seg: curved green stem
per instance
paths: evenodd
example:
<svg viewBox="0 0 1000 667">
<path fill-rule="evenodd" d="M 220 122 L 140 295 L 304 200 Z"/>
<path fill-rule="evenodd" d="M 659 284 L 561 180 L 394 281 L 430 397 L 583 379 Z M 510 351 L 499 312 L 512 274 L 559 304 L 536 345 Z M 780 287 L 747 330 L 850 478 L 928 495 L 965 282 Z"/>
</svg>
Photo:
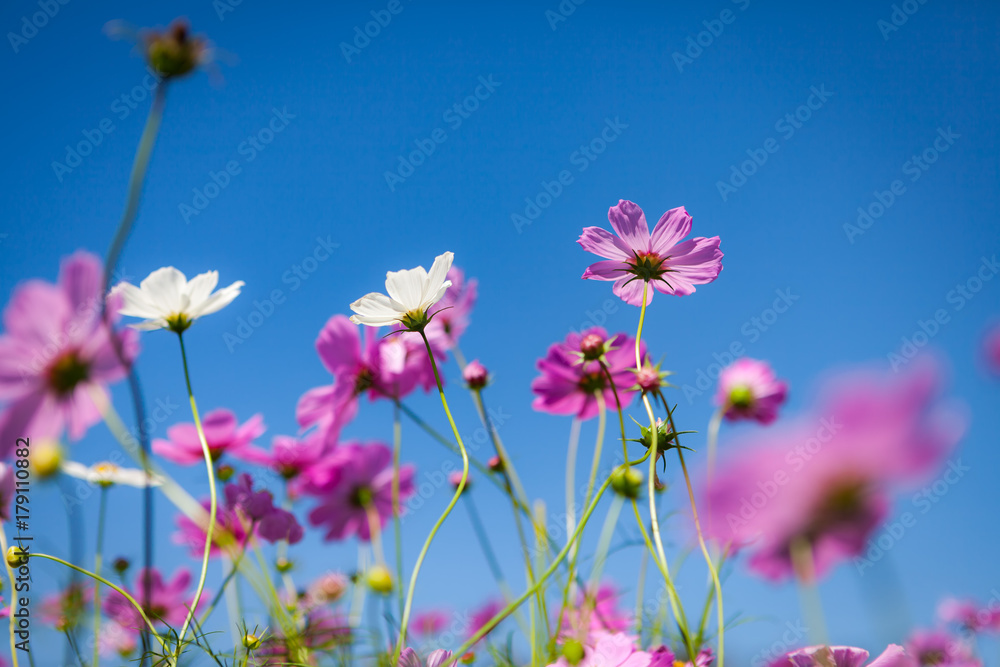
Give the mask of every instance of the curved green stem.
<svg viewBox="0 0 1000 667">
<path fill-rule="evenodd" d="M 403 563 L 400 496 L 401 438 L 402 440 L 401 422 L 399 416 L 399 407 L 397 402 L 393 410 L 393 467 L 392 490 L 392 500 L 394 531 L 394 543 L 396 560 L 397 580 L 400 584 L 396 587 L 398 599 L 399 613 L 402 617 L 404 606 L 404 598 L 401 583 L 403 579 Z"/>
<path fill-rule="evenodd" d="M 108 486 L 101 485 L 100 495 L 95 560 L 95 573 L 100 574 L 102 567 L 103 546 Z M 93 665 L 96 667 L 99 663 L 99 646 L 101 614 L 100 601 L 100 582 L 94 585 L 94 643 Z"/>
<path fill-rule="evenodd" d="M 183 335 L 178 333 L 186 385 L 193 417 L 206 465 L 209 483 L 210 497 L 210 505 L 208 523 L 206 530 L 206 540 L 203 554 L 201 571 L 195 594 L 181 630 L 178 636 L 175 660 L 179 660 L 184 638 L 194 616 L 204 590 L 217 516 L 217 495 L 215 477 L 212 457 L 201 422 L 195 398 L 193 393 Z"/>
<path fill-rule="evenodd" d="M 0 526 L 0 548 L 2 548 L 4 557 L 4 566 L 6 570 L 11 591 L 16 591 L 15 580 L 13 569 L 7 561 L 8 546 L 5 532 Z M 17 651 L 16 646 L 15 624 L 12 621 L 9 625 L 9 640 L 13 667 L 18 667 Z M 11 593 L 10 616 L 13 618 L 18 610 L 18 596 Z"/>
<path fill-rule="evenodd" d="M 447 402 L 434 355 L 424 331 L 421 329 L 420 333 L 430 360 L 441 402 L 454 434 L 463 460 L 463 471 L 461 479 L 451 500 L 440 517 L 432 528 L 419 554 L 410 579 L 406 600 L 400 626 L 400 634 L 394 650 L 392 665 L 397 664 L 405 642 L 415 589 L 420 569 L 432 542 L 441 526 L 450 514 L 465 488 L 468 479 L 469 465 L 469 458 Z"/>
</svg>

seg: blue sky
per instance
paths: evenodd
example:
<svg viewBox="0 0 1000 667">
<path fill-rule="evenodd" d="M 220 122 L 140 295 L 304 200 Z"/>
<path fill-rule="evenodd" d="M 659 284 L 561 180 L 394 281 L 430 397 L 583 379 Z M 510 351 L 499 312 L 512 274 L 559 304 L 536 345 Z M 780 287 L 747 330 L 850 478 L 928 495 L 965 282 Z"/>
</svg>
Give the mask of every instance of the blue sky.
<svg viewBox="0 0 1000 667">
<path fill-rule="evenodd" d="M 870 602 L 897 580 L 915 623 L 930 623 L 937 600 L 950 593 L 989 599 L 999 587 L 992 516 L 1000 385 L 981 368 L 979 340 L 1000 312 L 997 220 L 998 7 L 988 2 L 771 3 L 721 0 L 675 8 L 637 2 L 525 3 L 370 2 L 282 6 L 224 0 L 149 5 L 67 2 L 35 32 L 25 27 L 40 3 L 17 0 L 3 6 L 6 155 L 1 196 L 0 299 L 27 277 L 55 278 L 60 258 L 80 248 L 104 254 L 120 216 L 131 159 L 149 107 L 143 60 L 100 32 L 109 19 L 159 26 L 182 14 L 220 50 L 217 78 L 200 74 L 172 85 L 137 224 L 120 266 L 133 281 L 168 263 L 190 274 L 217 268 L 224 284 L 241 278 L 248 285 L 235 304 L 192 329 L 189 345 L 196 393 L 203 409 L 228 406 L 242 418 L 263 412 L 271 434 L 295 432 L 294 407 L 302 391 L 328 381 L 312 345 L 323 323 L 363 293 L 380 288 L 386 270 L 425 264 L 446 249 L 480 285 L 480 301 L 461 348 L 495 370 L 487 399 L 504 416 L 501 431 L 530 490 L 559 512 L 568 421 L 530 409 L 534 361 L 567 332 L 603 318 L 612 331 L 634 332 L 638 311 L 613 299 L 608 285 L 578 280 L 590 258 L 574 242 L 583 226 L 606 225 L 606 209 L 623 197 L 637 202 L 652 219 L 680 204 L 694 215 L 694 235 L 721 236 L 725 267 L 717 282 L 684 299 L 658 297 L 648 315 L 647 343 L 681 385 L 691 385 L 731 348 L 771 361 L 792 386 L 789 414 L 805 408 L 820 378 L 835 368 L 865 363 L 885 369 L 927 321 L 946 313 L 928 344 L 949 361 L 951 394 L 966 402 L 973 419 L 959 455 L 969 470 L 908 530 L 872 576 L 843 566 L 820 587 L 834 640 L 876 648 L 901 637 L 881 628 Z M 490 594 L 490 577 L 461 509 L 445 527 L 420 580 L 418 605 L 469 609 Z M 801 618 L 794 589 L 758 582 L 739 563 L 727 581 L 727 608 L 755 619 L 730 632 L 732 651 L 749 661 Z M 146 335 L 139 367 L 149 398 L 179 405 L 158 429 L 187 418 L 177 344 L 166 335 Z M 519 586 L 516 545 L 501 497 L 483 487 L 477 501 L 512 580 Z M 108 551 L 137 557 L 138 493 L 117 489 Z M 306 576 L 356 563 L 354 544 L 328 546 L 310 538 L 294 552 Z M 65 522 L 56 490 L 48 489 L 36 507 L 39 542 L 64 550 Z M 409 422 L 404 425 L 404 455 L 425 475 L 452 460 Z M 368 404 L 346 435 L 367 440 L 392 438 L 388 407 Z M 711 392 L 677 391 L 682 428 L 705 431 Z M 157 504 L 159 562 L 168 568 L 192 562 L 168 538 L 174 520 L 167 503 Z M 411 560 L 447 495 L 436 494 L 407 522 L 406 553 Z M 87 464 L 106 457 L 115 447 L 106 429 L 97 427 L 71 451 Z M 226 341 L 277 289 L 284 298 L 239 345 Z M 634 593 L 638 551 L 616 555 L 609 566 L 618 584 Z M 702 598 L 705 571 L 691 558 L 681 574 L 682 595 L 696 605 Z M 453 399 L 462 431 L 473 437 L 477 424 L 471 403 L 456 390 Z M 435 396 L 418 396 L 412 406 L 441 430 L 447 427 Z M 49 591 L 64 574 L 36 564 L 38 587 Z M 367 42 L 357 39 L 374 12 L 388 22 Z M 205 489 L 199 469 L 175 471 L 194 490 Z M 87 536 L 92 541 L 97 495 L 85 502 Z M 589 456 L 594 424 L 586 424 L 582 456 Z M 79 164 L 66 150 L 84 143 Z M 683 523 L 674 519 L 674 537 L 684 540 Z M 455 387 L 456 366 L 444 370 Z"/>
</svg>

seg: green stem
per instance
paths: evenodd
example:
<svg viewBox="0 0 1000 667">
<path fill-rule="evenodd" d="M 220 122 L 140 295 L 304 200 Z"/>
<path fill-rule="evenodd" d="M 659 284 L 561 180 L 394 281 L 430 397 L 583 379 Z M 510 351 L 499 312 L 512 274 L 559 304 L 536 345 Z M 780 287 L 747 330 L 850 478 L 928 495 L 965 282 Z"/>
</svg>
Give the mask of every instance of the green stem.
<svg viewBox="0 0 1000 667">
<path fill-rule="evenodd" d="M 394 530 L 394 541 L 396 561 L 397 580 L 400 584 L 396 586 L 399 610 L 400 617 L 403 614 L 404 600 L 402 585 L 403 577 L 403 563 L 400 497 L 401 437 L 402 439 L 401 422 L 399 416 L 399 407 L 397 402 L 393 410 L 393 462 L 392 499 Z"/>
<path fill-rule="evenodd" d="M 828 641 L 822 604 L 816 584 L 815 570 L 812 547 L 807 539 L 799 537 L 792 540 L 790 547 L 790 554 L 799 589 L 800 597 L 803 610 L 810 632 L 810 642 L 817 645 L 828 646 Z"/>
<path fill-rule="evenodd" d="M 95 566 L 94 571 L 99 575 L 102 567 L 103 548 L 108 486 L 102 485 L 100 492 L 98 523 L 96 543 Z M 101 614 L 100 599 L 100 582 L 94 585 L 94 640 L 95 644 L 94 648 L 93 663 L 95 667 L 99 664 L 99 646 Z"/>
<path fill-rule="evenodd" d="M 643 603 L 646 575 L 648 565 L 649 551 L 643 550 L 641 556 L 636 589 L 636 611 L 635 615 L 636 625 L 636 633 L 639 637 L 639 643 L 642 644 L 642 632 L 644 624 L 644 615 Z"/>
<path fill-rule="evenodd" d="M 575 531 L 576 518 L 575 513 L 575 503 L 576 489 L 575 477 L 581 422 L 578 418 L 574 417 L 571 423 L 570 435 L 567 449 L 565 478 L 566 510 L 566 531 L 567 537 Z M 571 560 L 576 551 L 574 548 L 571 552 Z M 572 564 L 571 566 L 570 585 L 572 581 Z"/>
<path fill-rule="evenodd" d="M 607 560 L 611 542 L 620 514 L 623 504 L 623 498 L 616 495 L 613 500 L 605 519 L 599 539 L 589 584 L 590 588 L 596 592 Z"/>
<path fill-rule="evenodd" d="M 397 664 L 405 642 L 417 579 L 424 559 L 437 532 L 449 515 L 463 492 L 468 479 L 469 465 L 469 458 L 447 402 L 434 355 L 424 331 L 421 329 L 420 333 L 430 360 L 441 402 L 457 442 L 463 461 L 463 471 L 461 479 L 450 502 L 431 530 L 419 554 L 411 576 L 407 595 L 400 626 L 400 635 L 395 647 L 392 664 Z"/>
<path fill-rule="evenodd" d="M 196 591 L 188 613 L 178 637 L 175 655 L 175 660 L 179 660 L 184 638 L 194 616 L 204 590 L 213 538 L 217 517 L 217 495 L 215 477 L 212 457 L 201 422 L 195 398 L 193 393 L 183 335 L 178 333 L 186 385 L 193 417 L 206 465 L 209 483 L 210 497 L 210 504 L 208 524 L 206 528 L 206 539 L 202 561 L 202 567 Z"/>
<path fill-rule="evenodd" d="M 10 591 L 16 591 L 13 569 L 7 561 L 8 546 L 5 531 L 0 526 L 0 547 L 3 551 L 4 561 L 4 566 L 6 570 L 10 587 Z M 17 653 L 16 644 L 15 625 L 12 621 L 9 625 L 9 641 L 13 667 L 18 667 Z M 18 596 L 12 593 L 10 605 L 10 617 L 15 619 L 18 609 Z"/>
</svg>

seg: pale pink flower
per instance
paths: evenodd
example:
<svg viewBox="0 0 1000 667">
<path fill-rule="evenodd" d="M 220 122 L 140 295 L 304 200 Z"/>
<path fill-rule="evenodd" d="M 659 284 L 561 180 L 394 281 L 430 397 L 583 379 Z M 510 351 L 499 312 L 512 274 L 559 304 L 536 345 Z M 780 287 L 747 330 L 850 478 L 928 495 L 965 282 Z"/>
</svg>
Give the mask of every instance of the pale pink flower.
<svg viewBox="0 0 1000 667">
<path fill-rule="evenodd" d="M 194 596 L 188 590 L 192 582 L 191 573 L 186 569 L 178 569 L 170 581 L 164 582 L 158 570 L 154 568 L 140 570 L 131 589 L 123 587 L 140 604 L 151 621 L 173 627 L 180 627 L 187 616 Z M 104 613 L 126 629 L 141 630 L 145 625 L 139 613 L 125 597 L 114 591 L 109 591 L 103 603 Z M 211 596 L 205 593 L 199 603 L 199 610 Z M 149 600 L 144 600 L 147 581 L 150 589 Z"/>
<path fill-rule="evenodd" d="M 231 411 L 224 409 L 216 409 L 206 414 L 202 420 L 202 426 L 213 461 L 217 460 L 226 454 L 233 457 L 254 462 L 265 453 L 252 444 L 266 431 L 262 416 L 257 414 L 242 424 L 238 424 L 236 417 Z M 182 423 L 170 427 L 167 431 L 167 439 L 155 439 L 152 444 L 153 452 L 181 465 L 191 465 L 204 462 L 204 458 L 197 430 L 193 423 Z"/>
<path fill-rule="evenodd" d="M 606 634 L 599 637 L 593 646 L 584 645 L 584 655 L 582 659 L 575 667 L 648 667 L 652 659 L 652 654 L 637 649 L 634 644 L 633 638 L 623 633 Z M 548 666 L 550 667 L 571 667 L 565 656 Z"/>
<path fill-rule="evenodd" d="M 911 667 L 911 663 L 903 648 L 897 645 L 890 645 L 881 655 L 870 663 L 866 663 L 870 652 L 859 648 L 840 646 L 815 646 L 793 651 L 771 663 L 770 667 L 863 667 L 867 664 L 867 667 Z"/>
<path fill-rule="evenodd" d="M 778 380 L 771 366 L 766 362 L 744 357 L 737 360 L 721 372 L 715 404 L 723 408 L 725 417 L 730 420 L 752 419 L 764 424 L 769 424 L 777 418 L 778 410 L 787 398 L 787 382 Z"/>
</svg>

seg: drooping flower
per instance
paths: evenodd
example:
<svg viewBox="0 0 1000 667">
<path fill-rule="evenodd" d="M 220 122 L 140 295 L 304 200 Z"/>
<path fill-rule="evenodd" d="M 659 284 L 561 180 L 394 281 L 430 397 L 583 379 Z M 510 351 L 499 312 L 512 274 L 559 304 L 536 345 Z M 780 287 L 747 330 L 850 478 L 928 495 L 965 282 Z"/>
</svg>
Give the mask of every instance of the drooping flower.
<svg viewBox="0 0 1000 667">
<path fill-rule="evenodd" d="M 723 408 L 725 418 L 732 421 L 751 419 L 764 424 L 772 423 L 777 417 L 778 410 L 787 398 L 787 382 L 778 380 L 771 366 L 766 362 L 744 357 L 737 360 L 722 371 L 719 378 L 719 385 L 715 400 L 715 404 Z"/>
<path fill-rule="evenodd" d="M 911 485 L 933 473 L 957 443 L 964 430 L 964 419 L 954 406 L 938 400 L 940 377 L 936 366 L 918 361 L 907 374 L 898 376 L 875 373 L 848 374 L 832 382 L 809 416 L 793 421 L 777 431 L 740 445 L 709 483 L 706 516 L 710 531 L 720 542 L 748 548 L 750 568 L 769 579 L 780 580 L 793 574 L 791 551 L 793 545 L 809 546 L 816 575 L 822 575 L 841 560 L 862 555 L 870 537 L 889 512 L 891 491 L 897 487 Z"/>
<path fill-rule="evenodd" d="M 593 646 L 584 646 L 584 656 L 574 667 L 649 667 L 652 658 L 651 654 L 645 651 L 637 650 L 632 637 L 623 633 L 601 635 Z M 570 667 L 569 661 L 564 657 L 560 657 L 556 662 L 548 667 Z"/>
<path fill-rule="evenodd" d="M 634 340 L 625 334 L 618 334 L 610 340 L 606 331 L 597 326 L 580 333 L 570 333 L 563 342 L 553 344 L 545 357 L 537 362 L 536 366 L 542 373 L 532 383 L 532 391 L 537 395 L 532 405 L 535 410 L 560 415 L 572 415 L 584 420 L 597 416 L 599 409 L 597 395 L 603 396 L 606 409 L 616 411 L 615 392 L 602 369 L 599 360 L 588 360 L 583 355 L 581 344 L 590 337 L 598 337 L 612 348 L 602 356 L 611 374 L 622 408 L 627 407 L 636 392 Z M 641 343 L 640 354 L 645 359 L 645 343 Z"/>
<path fill-rule="evenodd" d="M 87 608 L 93 601 L 93 588 L 80 582 L 71 583 L 64 589 L 44 598 L 39 606 L 39 616 L 44 623 L 62 632 L 71 630 L 82 622 Z"/>
<path fill-rule="evenodd" d="M 160 477 L 154 474 L 148 474 L 141 469 L 121 468 L 115 464 L 107 461 L 88 466 L 74 461 L 66 461 L 61 464 L 63 472 L 68 475 L 92 484 L 103 486 L 124 485 L 139 488 L 150 486 L 156 487 L 162 485 L 163 481 Z"/>
<path fill-rule="evenodd" d="M 189 281 L 183 273 L 174 267 L 170 266 L 156 270 L 143 280 L 138 287 L 127 282 L 121 282 L 112 290 L 112 294 L 121 296 L 123 304 L 119 312 L 123 315 L 145 319 L 131 327 L 142 330 L 166 329 L 181 334 L 198 318 L 219 311 L 234 300 L 244 285 L 244 281 L 237 281 L 226 287 L 214 292 L 219 277 L 217 271 L 211 271 L 197 275 Z"/>
<path fill-rule="evenodd" d="M 357 443 L 347 443 L 341 445 L 322 462 L 311 470 L 303 485 L 305 492 L 318 497 L 319 503 L 309 514 L 310 524 L 326 528 L 325 540 L 341 540 L 356 534 L 362 540 L 371 540 L 370 521 L 377 520 L 380 531 L 393 516 L 391 449 L 379 443 L 364 445 Z M 405 502 L 414 492 L 414 468 L 410 464 L 400 467 L 399 486 L 399 499 L 401 512 Z"/>
<path fill-rule="evenodd" d="M 426 334 L 429 340 L 445 351 L 450 350 L 458 344 L 458 340 L 469 326 L 471 312 L 477 297 L 478 282 L 474 279 L 466 281 L 463 271 L 453 265 L 447 273 L 447 279 L 451 284 L 434 309 L 436 313 L 426 328 Z"/>
<path fill-rule="evenodd" d="M 940 603 L 937 610 L 938 617 L 945 623 L 956 624 L 971 632 L 1000 632 L 1000 607 L 994 599 L 988 607 L 980 608 L 974 600 L 963 600 L 948 598 Z"/>
<path fill-rule="evenodd" d="M 869 656 L 869 652 L 863 649 L 841 646 L 814 646 L 791 652 L 771 663 L 770 667 L 864 667 L 865 663 Z M 902 647 L 897 645 L 890 645 L 878 658 L 867 664 L 867 667 L 912 667 Z"/>
<path fill-rule="evenodd" d="M 107 385 L 123 378 L 127 372 L 119 360 L 116 345 L 129 365 L 138 353 L 138 334 L 129 330 L 111 333 L 102 318 L 102 264 L 90 253 L 78 252 L 63 261 L 57 285 L 34 279 L 16 288 L 3 314 L 4 334 L 0 336 L 0 400 L 7 404 L 0 414 L 0 458 L 9 458 L 18 438 L 29 437 L 33 440 L 59 440 L 66 432 L 71 440 L 79 440 L 89 427 L 101 420 L 101 408 L 109 399 Z M 117 299 L 111 298 L 108 305 L 108 322 L 117 322 Z"/>
<path fill-rule="evenodd" d="M 411 648 L 407 647 L 401 652 L 397 667 L 436 667 L 440 667 L 445 664 L 452 654 L 450 651 L 439 649 L 430 653 L 427 658 L 426 663 L 422 662 L 416 652 Z"/>
<path fill-rule="evenodd" d="M 904 663 L 907 667 L 982 667 L 983 663 L 974 653 L 971 646 L 966 641 L 947 632 L 939 630 L 918 630 L 912 633 L 906 644 L 906 653 L 909 658 L 910 662 Z"/>
<path fill-rule="evenodd" d="M 15 475 L 13 466 L 4 463 L 0 463 L 0 521 L 5 522 L 9 521 L 11 517 L 11 504 L 15 495 Z"/>
<path fill-rule="evenodd" d="M 698 237 L 682 241 L 691 231 L 692 218 L 683 207 L 674 208 L 664 213 L 650 234 L 643 210 L 631 201 L 620 200 L 618 205 L 609 209 L 609 220 L 618 237 L 599 227 L 586 227 L 577 242 L 583 249 L 607 259 L 588 266 L 582 277 L 586 279 L 614 281 L 613 292 L 630 305 L 641 305 L 645 291 L 647 304 L 651 301 L 654 289 L 662 293 L 680 296 L 695 293 L 695 285 L 706 284 L 715 280 L 722 268 L 719 237 L 706 238 Z M 648 282 L 651 289 L 645 289 Z"/>
<path fill-rule="evenodd" d="M 358 326 L 342 315 L 335 315 L 329 319 L 316 340 L 316 348 L 322 363 L 334 377 L 333 383 L 309 390 L 299 399 L 296 414 L 299 425 L 304 428 L 315 426 L 323 434 L 327 446 L 332 446 L 338 438 L 341 428 L 353 419 L 357 413 L 359 397 L 366 392 L 372 401 L 380 397 L 403 398 L 421 385 L 426 391 L 436 385 L 432 370 L 423 342 L 418 334 L 405 332 L 383 338 L 378 331 L 366 330 L 363 335 Z"/>
<path fill-rule="evenodd" d="M 387 273 L 385 286 L 388 296 L 380 293 L 369 293 L 351 304 L 351 310 L 355 313 L 350 319 L 357 324 L 378 327 L 400 323 L 408 329 L 421 330 L 426 326 L 432 314 L 427 311 L 444 296 L 451 283 L 447 278 L 454 256 L 450 251 L 436 257 L 429 273 L 421 266 L 411 269 Z"/>
<path fill-rule="evenodd" d="M 165 583 L 158 569 L 144 569 L 139 572 L 131 589 L 124 588 L 141 606 L 149 619 L 155 623 L 177 628 L 184 622 L 194 598 L 193 594 L 187 593 L 193 578 L 186 568 L 177 569 L 172 578 Z M 104 613 L 125 628 L 140 631 L 145 625 L 140 614 L 125 597 L 114 591 L 109 591 L 103 603 Z M 199 610 L 212 595 L 206 593 L 199 602 Z M 145 592 L 149 586 L 149 599 L 145 600 Z"/>
<path fill-rule="evenodd" d="M 605 634 L 624 633 L 635 624 L 631 614 L 618 608 L 619 594 L 616 588 L 610 584 L 602 584 L 595 590 L 582 591 L 576 604 L 569 607 L 562 618 L 560 636 L 564 638 L 574 638 L 592 646 L 597 638 Z"/>
<path fill-rule="evenodd" d="M 225 409 L 217 409 L 206 414 L 202 420 L 203 431 L 213 460 L 217 460 L 225 454 L 252 462 L 264 455 L 263 451 L 253 446 L 252 442 L 266 431 L 261 414 L 254 415 L 240 426 L 233 412 Z M 202 450 L 197 430 L 193 423 L 182 423 L 170 427 L 167 431 L 167 439 L 155 439 L 152 444 L 153 452 L 181 465 L 192 465 L 204 462 Z"/>
<path fill-rule="evenodd" d="M 414 615 L 412 626 L 412 630 L 415 635 L 426 638 L 432 638 L 442 633 L 449 623 L 450 616 L 447 612 L 437 609 L 433 609 L 424 611 Z"/>
</svg>

